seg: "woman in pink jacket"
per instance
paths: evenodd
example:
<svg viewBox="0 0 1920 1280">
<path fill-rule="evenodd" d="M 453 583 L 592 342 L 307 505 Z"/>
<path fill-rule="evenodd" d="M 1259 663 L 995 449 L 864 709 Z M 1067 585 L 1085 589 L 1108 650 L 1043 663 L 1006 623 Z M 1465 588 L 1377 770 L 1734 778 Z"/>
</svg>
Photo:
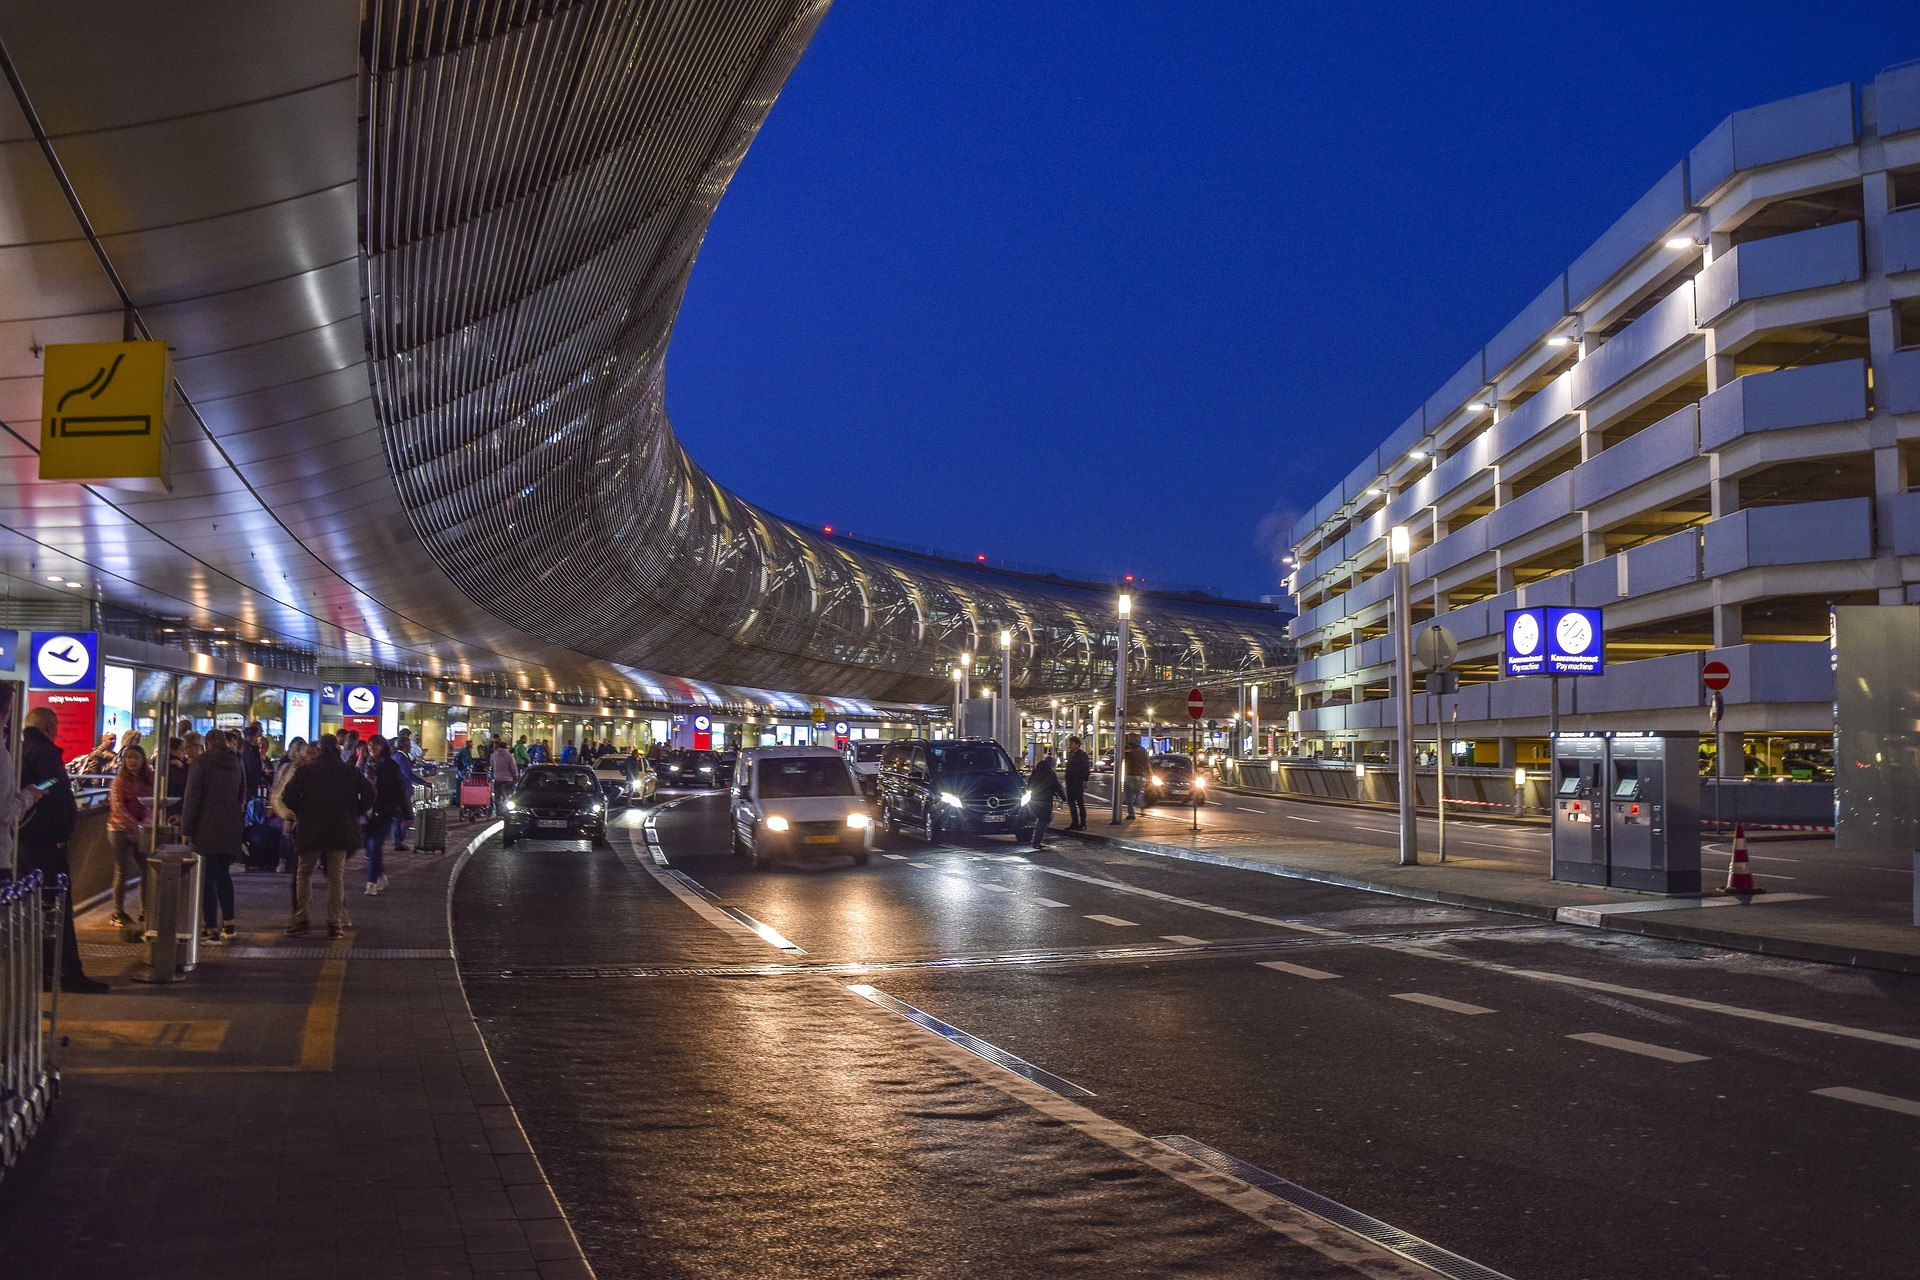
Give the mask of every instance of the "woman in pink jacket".
<svg viewBox="0 0 1920 1280">
<path fill-rule="evenodd" d="M 118 772 L 110 787 L 109 839 L 116 859 L 112 889 L 114 909 L 109 922 L 119 928 L 133 923 L 123 910 L 128 881 L 143 874 L 140 846 L 141 828 L 152 821 L 152 809 L 149 803 L 154 791 L 154 776 L 149 768 L 145 751 L 139 745 L 130 745 L 121 752 Z"/>
</svg>

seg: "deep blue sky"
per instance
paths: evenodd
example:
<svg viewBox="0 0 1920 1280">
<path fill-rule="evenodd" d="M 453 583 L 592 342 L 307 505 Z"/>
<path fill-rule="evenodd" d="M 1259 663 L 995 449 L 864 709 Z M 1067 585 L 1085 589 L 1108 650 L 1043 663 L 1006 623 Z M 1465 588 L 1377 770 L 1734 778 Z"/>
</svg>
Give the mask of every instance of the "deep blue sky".
<svg viewBox="0 0 1920 1280">
<path fill-rule="evenodd" d="M 695 270 L 669 357 L 668 406 L 684 442 L 724 485 L 784 516 L 953 551 L 1208 585 L 1248 597 L 1277 590 L 1273 529 L 1290 525 L 1727 113 L 1920 58 L 1920 5 L 1915 0 L 1567 5 L 1084 4 L 1039 0 L 937 4 L 840 2 L 826 19 L 721 205 Z"/>
</svg>

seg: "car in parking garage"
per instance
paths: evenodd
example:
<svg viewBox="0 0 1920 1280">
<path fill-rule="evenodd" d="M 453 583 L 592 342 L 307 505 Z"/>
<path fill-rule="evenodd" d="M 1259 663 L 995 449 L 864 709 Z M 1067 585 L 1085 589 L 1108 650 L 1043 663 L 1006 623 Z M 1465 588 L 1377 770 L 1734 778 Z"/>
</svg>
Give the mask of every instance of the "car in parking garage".
<svg viewBox="0 0 1920 1280">
<path fill-rule="evenodd" d="M 845 759 L 831 748 L 799 746 L 751 749 L 740 753 L 730 804 L 731 845 L 735 855 L 750 858 L 756 867 L 766 867 L 779 857 L 803 858 L 849 856 L 856 865 L 868 864 L 871 856 L 871 819 L 854 774 Z"/>
<path fill-rule="evenodd" d="M 502 804 L 504 823 L 503 844 L 510 847 L 522 838 L 545 839 L 586 839 L 597 845 L 606 846 L 606 806 L 595 770 L 581 765 L 540 765 L 529 766 Z"/>
<path fill-rule="evenodd" d="M 610 809 L 651 804 L 657 792 L 658 782 L 656 774 L 645 759 L 632 755 L 611 755 L 600 758 L 593 767 L 599 782 L 603 798 Z"/>
<path fill-rule="evenodd" d="M 933 843 L 955 833 L 1008 834 L 1020 842 L 1033 838 L 1034 817 L 1027 780 L 1001 746 L 990 739 L 925 740 L 907 738 L 889 743 L 880 764 L 880 825 L 888 835 L 908 828 Z"/>
</svg>

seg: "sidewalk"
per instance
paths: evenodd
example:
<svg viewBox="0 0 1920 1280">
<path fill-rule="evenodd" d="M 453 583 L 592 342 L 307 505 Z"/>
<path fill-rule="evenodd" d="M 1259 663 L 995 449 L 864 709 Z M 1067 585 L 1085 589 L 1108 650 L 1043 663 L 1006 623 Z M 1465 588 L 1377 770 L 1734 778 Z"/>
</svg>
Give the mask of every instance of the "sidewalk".
<svg viewBox="0 0 1920 1280">
<path fill-rule="evenodd" d="M 1096 809 L 1084 838 L 1151 854 L 1218 863 L 1266 873 L 1369 889 L 1405 897 L 1781 956 L 1920 974 L 1920 928 L 1911 924 L 1911 879 L 1888 859 L 1848 854 L 1850 871 L 1886 873 L 1887 894 L 1814 896 L 1786 888 L 1744 898 L 1707 894 L 1700 898 L 1676 899 L 1554 882 L 1545 855 L 1517 850 L 1495 856 L 1451 854 L 1443 866 L 1427 851 L 1420 867 L 1399 867 L 1395 848 L 1322 837 L 1282 836 L 1221 805 L 1201 808 L 1201 832 L 1191 832 L 1192 810 L 1153 811 L 1114 829 L 1102 809 Z M 1724 860 L 1709 854 L 1706 884 L 1724 872 Z M 1754 837 L 1749 840 L 1758 862 L 1775 841 Z M 1421 819 L 1422 841 L 1432 839 L 1432 821 Z M 1379 817 L 1371 811 L 1345 807 L 1356 816 Z"/>
<path fill-rule="evenodd" d="M 203 948 L 200 967 L 179 984 L 146 986 L 127 979 L 137 951 L 106 926 L 104 906 L 82 914 L 79 934 L 88 972 L 113 986 L 109 994 L 61 998 L 64 1088 L 49 1125 L 0 1189 L 0 1273 L 79 1280 L 180 1280 L 515 1276 L 535 1280 L 578 1280 L 591 1275 L 488 1058 L 457 977 L 448 930 L 448 885 L 458 857 L 481 828 L 454 825 L 445 855 L 390 855 L 388 892 L 366 898 L 360 859 L 348 866 L 350 937 L 329 945 L 323 933 L 288 939 L 289 876 L 235 875 L 241 936 L 236 946 Z"/>
</svg>

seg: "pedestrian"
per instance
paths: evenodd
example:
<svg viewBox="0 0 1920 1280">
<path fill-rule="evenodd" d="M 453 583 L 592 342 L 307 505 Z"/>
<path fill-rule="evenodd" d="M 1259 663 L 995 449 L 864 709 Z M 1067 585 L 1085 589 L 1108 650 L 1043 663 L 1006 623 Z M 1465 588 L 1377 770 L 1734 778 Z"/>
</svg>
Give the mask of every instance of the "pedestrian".
<svg viewBox="0 0 1920 1280">
<path fill-rule="evenodd" d="M 1088 825 L 1085 792 L 1091 772 L 1091 761 L 1078 736 L 1071 736 L 1067 742 L 1068 752 L 1065 769 L 1065 788 L 1070 820 L 1066 830 L 1071 831 L 1084 830 Z"/>
<path fill-rule="evenodd" d="M 465 778 L 471 773 L 473 765 L 473 752 L 468 740 L 463 739 L 460 745 L 453 754 L 452 761 L 455 770 L 456 780 Z"/>
<path fill-rule="evenodd" d="M 140 746 L 144 749 L 144 737 L 140 730 L 133 728 L 128 728 L 120 737 L 119 747 L 122 754 L 128 747 Z"/>
<path fill-rule="evenodd" d="M 252 799 L 264 794 L 268 782 L 262 725 L 255 721 L 244 729 L 238 755 L 245 775 L 247 799 Z"/>
<path fill-rule="evenodd" d="M 231 869 L 234 860 L 244 854 L 245 812 L 248 796 L 244 765 L 232 745 L 235 734 L 215 730 L 206 736 L 205 749 L 189 768 L 181 817 L 181 835 L 204 860 L 202 903 L 202 940 L 218 946 L 235 938 L 235 900 Z"/>
<path fill-rule="evenodd" d="M 1147 740 L 1143 738 L 1125 748 L 1123 755 L 1124 775 L 1124 791 L 1127 820 L 1136 818 L 1136 808 L 1143 809 L 1146 779 L 1151 767 L 1150 756 L 1144 745 Z"/>
<path fill-rule="evenodd" d="M 367 740 L 367 761 L 364 771 L 374 791 L 374 799 L 364 830 L 364 847 L 367 859 L 365 893 L 371 897 L 383 892 L 388 885 L 383 865 L 386 842 L 401 811 L 404 785 L 401 772 L 387 740 L 378 734 Z"/>
<path fill-rule="evenodd" d="M 37 793 L 18 828 L 17 870 L 20 875 L 40 871 L 48 888 L 57 884 L 57 877 L 70 874 L 69 847 L 77 819 L 77 804 L 57 743 L 58 715 L 49 707 L 35 707 L 25 717 L 19 780 L 21 787 Z M 60 939 L 59 980 L 63 993 L 105 993 L 107 985 L 89 978 L 83 970 L 70 902 L 62 914 L 63 926 Z M 48 938 L 44 971 L 47 990 L 54 980 L 53 938 Z"/>
<path fill-rule="evenodd" d="M 151 799 L 154 793 L 154 777 L 144 750 L 137 745 L 130 745 L 121 752 L 119 768 L 109 791 L 108 837 L 114 857 L 112 889 L 113 909 L 108 923 L 124 929 L 135 922 L 125 912 L 125 895 L 130 882 L 144 875 L 141 829 L 152 821 Z"/>
<path fill-rule="evenodd" d="M 563 745 L 559 763 L 569 765 L 575 762 L 576 755 L 576 744 L 570 740 Z"/>
<path fill-rule="evenodd" d="M 0 883 L 12 880 L 15 870 L 17 826 L 22 816 L 40 793 L 19 785 L 15 764 L 9 744 L 12 737 L 15 685 L 11 682 L 0 681 Z"/>
<path fill-rule="evenodd" d="M 108 730 L 103 736 L 100 742 L 86 758 L 78 770 L 79 775 L 103 776 L 115 773 L 117 769 L 117 735 Z"/>
<path fill-rule="evenodd" d="M 409 851 L 408 839 L 411 825 L 415 816 L 414 795 L 420 780 L 415 768 L 407 729 L 401 729 L 393 745 L 392 756 L 401 776 L 401 797 L 400 806 L 393 822 L 394 849 L 396 853 Z"/>
<path fill-rule="evenodd" d="M 1053 757 L 1050 753 L 1044 753 L 1029 775 L 1029 789 L 1034 809 L 1034 827 L 1032 841 L 1036 849 L 1045 847 L 1056 799 L 1066 799 L 1066 794 L 1056 773 Z"/>
<path fill-rule="evenodd" d="M 520 735 L 515 742 L 512 751 L 516 766 L 523 769 L 528 762 L 527 739 L 525 735 Z"/>
<path fill-rule="evenodd" d="M 291 872 L 297 868 L 293 840 L 293 815 L 284 805 L 283 795 L 286 785 L 296 771 L 308 759 L 309 747 L 304 738 L 295 736 L 287 745 L 287 749 L 276 769 L 269 793 L 269 807 L 280 830 L 280 851 L 276 869 Z"/>
<path fill-rule="evenodd" d="M 184 758 L 189 763 L 199 755 L 203 748 L 203 740 L 191 719 L 181 718 L 176 735 L 181 739 Z"/>
<path fill-rule="evenodd" d="M 501 811 L 506 796 L 518 781 L 519 769 L 513 752 L 506 748 L 503 740 L 496 738 L 490 760 L 490 769 L 496 814 Z"/>
<path fill-rule="evenodd" d="M 317 865 L 324 868 L 328 886 L 327 914 L 329 939 L 340 939 L 352 926 L 344 905 L 344 868 L 350 852 L 361 838 L 360 820 L 374 802 L 373 785 L 341 759 L 337 737 L 323 734 L 317 749 L 291 777 L 282 793 L 282 803 L 295 819 L 294 834 L 297 853 L 293 911 L 286 932 L 291 937 L 308 933 L 311 877 Z"/>
</svg>

